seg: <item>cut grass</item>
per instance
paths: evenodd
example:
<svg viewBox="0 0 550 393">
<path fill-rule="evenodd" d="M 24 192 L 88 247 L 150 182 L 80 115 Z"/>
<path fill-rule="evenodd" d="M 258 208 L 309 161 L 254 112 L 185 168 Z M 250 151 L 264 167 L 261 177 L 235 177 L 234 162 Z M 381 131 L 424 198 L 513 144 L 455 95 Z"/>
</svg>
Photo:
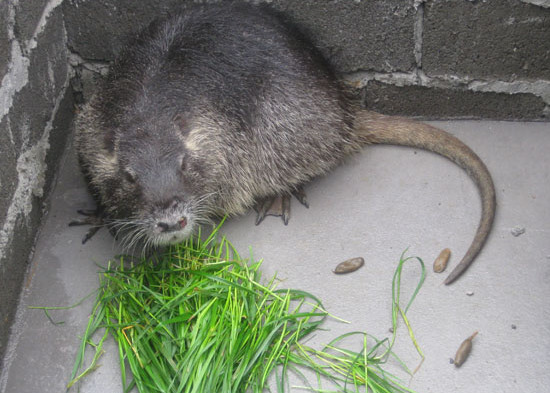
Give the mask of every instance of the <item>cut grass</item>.
<svg viewBox="0 0 550 393">
<path fill-rule="evenodd" d="M 259 393 L 268 390 L 270 378 L 274 375 L 277 392 L 289 392 L 288 374 L 293 373 L 304 381 L 308 390 L 322 392 L 350 392 L 369 391 L 382 393 L 411 392 L 395 376 L 383 370 L 382 366 L 392 354 L 398 315 L 402 317 L 421 356 L 406 314 L 424 279 L 424 266 L 421 259 L 422 277 L 405 310 L 399 306 L 401 270 L 405 262 L 411 259 L 402 257 L 394 276 L 393 289 L 393 338 L 380 341 L 374 339 L 375 344 L 369 350 L 366 343 L 374 338 L 360 332 L 349 333 L 335 339 L 320 351 L 302 344 L 303 338 L 317 329 L 328 315 L 318 298 L 304 291 L 288 289 L 277 289 L 275 276 L 266 285 L 261 284 L 260 263 L 242 260 L 227 238 L 217 242 L 217 229 L 205 240 L 191 240 L 171 248 L 156 260 L 128 266 L 122 257 L 116 267 L 110 266 L 100 274 L 100 290 L 81 343 L 68 388 L 95 369 L 108 333 L 118 342 L 122 382 L 125 393 L 136 386 L 140 393 L 170 392 L 201 393 Z M 343 340 L 354 335 L 363 342 L 359 351 L 352 351 L 341 345 Z M 89 345 L 95 352 L 89 367 L 84 367 L 84 354 Z M 305 369 L 317 375 L 317 386 L 313 387 L 306 379 Z M 324 390 L 321 383 L 328 380 L 332 383 L 331 390 Z M 102 332 L 100 340 L 94 344 L 92 335 Z M 127 368 L 131 370 L 132 380 L 126 380 Z"/>
</svg>

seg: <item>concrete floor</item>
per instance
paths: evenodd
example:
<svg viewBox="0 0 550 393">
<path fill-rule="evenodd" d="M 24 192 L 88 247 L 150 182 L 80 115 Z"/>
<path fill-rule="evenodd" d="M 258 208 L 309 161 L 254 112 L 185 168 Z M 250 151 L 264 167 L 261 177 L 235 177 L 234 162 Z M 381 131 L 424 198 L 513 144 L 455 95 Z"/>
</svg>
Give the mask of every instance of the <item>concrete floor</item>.
<svg viewBox="0 0 550 393">
<path fill-rule="evenodd" d="M 550 123 L 522 123 L 457 121 L 433 123 L 460 137 L 483 158 L 494 178 L 499 206 L 492 233 L 481 255 L 465 275 L 452 286 L 442 286 L 443 276 L 431 272 L 431 262 L 443 247 L 452 249 L 451 269 L 464 253 L 474 233 L 479 217 L 479 202 L 476 189 L 465 173 L 446 160 L 432 154 L 410 149 L 385 146 L 370 147 L 328 176 L 313 182 L 306 190 L 311 207 L 306 209 L 294 202 L 291 221 L 286 228 L 279 219 L 271 217 L 255 228 L 253 213 L 229 221 L 222 229 L 244 254 L 251 245 L 256 257 L 264 259 L 264 278 L 277 273 L 284 286 L 303 289 L 319 296 L 328 310 L 351 323 L 328 322 L 329 331 L 318 333 L 309 343 L 321 345 L 345 331 L 364 330 L 380 338 L 387 337 L 391 321 L 391 293 L 392 275 L 401 252 L 409 246 L 408 254 L 422 257 L 429 267 L 425 284 L 408 315 L 426 359 L 409 384 L 418 392 L 543 392 L 550 386 L 550 284 Z M 84 246 L 80 243 L 86 228 L 67 228 L 77 209 L 92 206 L 72 155 L 68 154 L 44 223 L 24 288 L 0 383 L 1 393 L 57 393 L 65 391 L 81 335 L 84 331 L 93 298 L 73 309 L 52 312 L 53 317 L 65 324 L 54 326 L 41 311 L 27 308 L 42 305 L 71 305 L 97 288 L 97 267 L 118 252 L 113 240 L 104 229 Z M 80 393 L 121 392 L 117 350 L 110 342 L 100 362 L 102 366 L 80 384 Z M 402 323 L 395 350 L 413 370 L 420 361 Z M 474 348 L 468 361 L 459 370 L 449 363 L 460 343 L 477 329 L 479 334 L 474 341 Z M 367 265 L 351 275 L 336 276 L 331 271 L 338 262 L 356 256 L 364 256 Z M 404 270 L 403 293 L 410 293 L 418 278 L 418 268 L 412 265 Z M 511 234 L 515 227 L 525 228 L 525 233 L 516 237 Z"/>
</svg>

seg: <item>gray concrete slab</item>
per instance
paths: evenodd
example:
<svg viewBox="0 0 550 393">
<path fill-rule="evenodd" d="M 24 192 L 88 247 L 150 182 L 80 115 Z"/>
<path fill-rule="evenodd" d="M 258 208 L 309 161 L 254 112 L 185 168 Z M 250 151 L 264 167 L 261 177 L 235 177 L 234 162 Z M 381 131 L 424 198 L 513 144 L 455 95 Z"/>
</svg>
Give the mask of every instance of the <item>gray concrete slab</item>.
<svg viewBox="0 0 550 393">
<path fill-rule="evenodd" d="M 265 260 L 262 268 L 265 278 L 278 273 L 283 286 L 303 289 L 320 296 L 326 309 L 351 323 L 327 322 L 328 331 L 320 332 L 309 343 L 319 345 L 344 332 L 362 329 L 380 338 L 387 337 L 391 321 L 391 280 L 400 254 L 408 247 L 408 255 L 422 257 L 428 266 L 426 282 L 409 313 L 410 322 L 427 359 L 409 383 L 417 392 L 542 392 L 550 385 L 550 307 L 547 300 L 550 295 L 550 178 L 550 123 L 522 123 L 458 121 L 433 123 L 460 137 L 483 158 L 494 178 L 499 206 L 492 234 L 482 253 L 466 275 L 450 287 L 442 285 L 444 276 L 433 273 L 429 265 L 443 247 L 452 249 L 451 267 L 457 263 L 471 241 L 480 213 L 476 189 L 465 173 L 446 160 L 432 154 L 411 149 L 385 146 L 369 147 L 329 175 L 315 181 L 307 187 L 310 209 L 294 204 L 290 224 L 285 228 L 279 219 L 271 217 L 255 228 L 253 213 L 231 219 L 223 228 L 229 239 L 245 254 L 251 245 L 255 256 Z M 78 307 L 51 313 L 62 325 L 51 324 L 42 311 L 27 308 L 42 305 L 71 305 L 97 288 L 97 268 L 117 252 L 117 246 L 105 230 L 83 246 L 80 241 L 86 228 L 67 228 L 76 210 L 91 204 L 73 156 L 68 154 L 51 203 L 49 214 L 44 223 L 25 285 L 0 380 L 0 393 L 64 392 L 81 335 L 85 328 L 93 299 L 89 299 Z M 80 393 L 121 392 L 116 348 L 110 342 L 100 362 L 102 366 L 80 384 Z M 475 330 L 480 331 L 469 359 L 459 370 L 449 363 L 460 343 Z M 420 361 L 402 323 L 395 350 L 413 369 Z M 337 276 L 330 272 L 338 262 L 354 256 L 364 256 L 367 265 L 351 275 Z M 418 277 L 418 269 L 411 265 L 404 270 L 403 293 L 410 293 Z M 525 228 L 525 233 L 516 237 L 510 232 L 516 227 Z"/>
</svg>

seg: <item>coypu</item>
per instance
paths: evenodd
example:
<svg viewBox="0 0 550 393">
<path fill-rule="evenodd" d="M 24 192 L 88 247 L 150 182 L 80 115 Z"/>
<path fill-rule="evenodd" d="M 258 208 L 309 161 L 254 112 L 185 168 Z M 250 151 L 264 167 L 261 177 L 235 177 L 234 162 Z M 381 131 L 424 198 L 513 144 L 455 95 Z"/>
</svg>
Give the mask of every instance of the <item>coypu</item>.
<svg viewBox="0 0 550 393">
<path fill-rule="evenodd" d="M 104 223 L 115 231 L 126 230 L 124 241 L 128 247 L 139 242 L 149 246 L 178 242 L 189 236 L 200 223 L 216 215 L 240 214 L 253 206 L 258 206 L 258 223 L 276 205 L 286 223 L 288 216 L 290 195 L 294 193 L 302 203 L 308 204 L 300 187 L 313 178 L 326 173 L 365 145 L 373 143 L 396 144 L 426 149 L 447 157 L 466 170 L 478 186 L 482 200 L 482 217 L 473 242 L 462 261 L 446 280 L 449 284 L 466 269 L 481 249 L 492 224 L 495 208 L 494 186 L 487 168 L 469 148 L 450 134 L 425 124 L 397 117 L 389 117 L 357 107 L 320 54 L 296 29 L 281 21 L 275 13 L 263 7 L 244 4 L 211 4 L 185 7 L 166 17 L 155 20 L 121 52 L 97 94 L 86 105 L 76 118 L 76 147 L 82 169 L 98 205 L 97 215 L 80 223 Z"/>
</svg>

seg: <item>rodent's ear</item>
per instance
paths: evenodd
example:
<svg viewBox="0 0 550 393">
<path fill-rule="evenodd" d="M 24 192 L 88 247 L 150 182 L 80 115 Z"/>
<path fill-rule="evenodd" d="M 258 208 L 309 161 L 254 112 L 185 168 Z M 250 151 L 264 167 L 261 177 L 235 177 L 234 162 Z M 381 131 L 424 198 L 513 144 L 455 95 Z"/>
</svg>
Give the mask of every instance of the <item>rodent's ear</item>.
<svg viewBox="0 0 550 393">
<path fill-rule="evenodd" d="M 115 132 L 112 130 L 110 130 L 104 134 L 104 145 L 105 149 L 111 153 L 115 152 L 114 151 L 115 145 Z"/>
</svg>

